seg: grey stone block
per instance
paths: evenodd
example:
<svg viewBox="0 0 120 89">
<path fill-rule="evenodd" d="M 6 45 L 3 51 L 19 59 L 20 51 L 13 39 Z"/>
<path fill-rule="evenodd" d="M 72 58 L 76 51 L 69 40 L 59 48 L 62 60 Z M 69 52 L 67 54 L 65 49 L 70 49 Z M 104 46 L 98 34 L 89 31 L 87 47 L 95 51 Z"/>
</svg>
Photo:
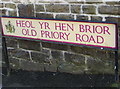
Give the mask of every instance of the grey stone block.
<svg viewBox="0 0 120 89">
<path fill-rule="evenodd" d="M 45 5 L 46 7 L 46 11 L 48 12 L 52 12 L 65 13 L 69 13 L 69 5 L 67 4 L 47 4 Z"/>
<path fill-rule="evenodd" d="M 36 4 L 35 7 L 36 12 L 44 12 L 45 10 L 44 9 L 44 5 L 40 4 Z"/>
<path fill-rule="evenodd" d="M 15 57 L 27 60 L 30 60 L 30 57 L 29 52 L 17 49 L 8 49 L 8 53 L 10 57 Z"/>
<path fill-rule="evenodd" d="M 71 5 L 71 13 L 75 13 L 80 14 L 81 12 L 81 5 Z"/>
<path fill-rule="evenodd" d="M 53 18 L 53 14 L 49 13 L 51 14 L 43 13 L 36 13 L 36 17 L 41 18 L 45 18 L 49 19 Z"/>
<path fill-rule="evenodd" d="M 74 20 L 74 15 L 70 14 L 57 14 L 56 17 L 56 19 L 69 20 Z"/>
<path fill-rule="evenodd" d="M 83 8 L 83 13 L 86 14 L 96 14 L 96 7 L 92 5 L 83 5 L 82 10 Z"/>
<path fill-rule="evenodd" d="M 100 6 L 98 9 L 99 13 L 102 14 L 107 14 L 116 15 L 120 15 L 120 6 Z"/>
<path fill-rule="evenodd" d="M 80 74 L 84 73 L 84 66 L 80 65 L 82 66 L 76 66 L 75 64 L 67 62 L 62 63 L 58 68 L 58 71 L 61 72 L 69 73 L 76 74 Z"/>
<path fill-rule="evenodd" d="M 49 55 L 41 53 L 33 52 L 32 51 L 31 56 L 33 61 L 41 63 L 49 63 L 50 62 L 49 59 Z"/>
<path fill-rule="evenodd" d="M 27 40 L 19 40 L 19 47 L 24 49 L 37 51 L 41 51 L 41 49 L 40 42 Z"/>
<path fill-rule="evenodd" d="M 33 71 L 44 71 L 44 65 L 39 63 L 35 63 L 30 61 L 22 60 L 20 60 L 20 68 L 24 70 Z"/>
<path fill-rule="evenodd" d="M 16 5 L 11 3 L 7 3 L 6 2 L 5 7 L 8 8 L 16 9 Z"/>
<path fill-rule="evenodd" d="M 26 17 L 34 17 L 34 8 L 33 4 L 26 4 L 28 5 L 23 4 L 19 4 L 18 7 L 19 16 Z"/>
<path fill-rule="evenodd" d="M 76 15 L 76 19 L 79 20 L 86 20 L 87 21 L 88 20 L 88 16 L 80 15 Z"/>
<path fill-rule="evenodd" d="M 69 53 L 65 53 L 64 56 L 65 54 L 65 60 L 68 62 L 70 62 L 80 66 L 83 65 L 85 65 L 85 57 L 82 55 L 73 54 Z"/>
</svg>

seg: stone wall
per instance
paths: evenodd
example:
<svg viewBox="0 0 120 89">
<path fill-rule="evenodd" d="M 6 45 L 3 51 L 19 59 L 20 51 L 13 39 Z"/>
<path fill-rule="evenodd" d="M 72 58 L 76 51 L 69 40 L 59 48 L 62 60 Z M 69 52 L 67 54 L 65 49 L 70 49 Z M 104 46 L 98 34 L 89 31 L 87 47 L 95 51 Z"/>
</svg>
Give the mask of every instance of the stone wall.
<svg viewBox="0 0 120 89">
<path fill-rule="evenodd" d="M 40 71 L 63 72 L 77 74 L 81 74 L 85 73 L 90 74 L 102 74 L 104 73 L 109 74 L 113 74 L 114 72 L 114 51 L 95 49 L 96 48 L 81 47 L 69 45 L 53 43 L 46 42 L 40 41 L 35 41 L 19 39 L 11 38 L 7 38 L 7 44 L 9 56 L 10 64 L 11 68 L 16 69 L 21 69 L 31 71 Z M 118 1 L 96 0 L 95 2 L 92 0 L 40 0 L 31 0 L 28 2 L 24 2 L 24 0 L 4 0 L 0 1 L 0 10 L 1 16 L 9 16 L 28 17 L 47 18 L 57 19 L 78 20 L 100 21 L 117 22 L 120 29 L 120 2 Z M 120 54 L 119 56 L 119 61 L 120 59 Z M 3 63 L 4 65 L 4 60 Z"/>
</svg>

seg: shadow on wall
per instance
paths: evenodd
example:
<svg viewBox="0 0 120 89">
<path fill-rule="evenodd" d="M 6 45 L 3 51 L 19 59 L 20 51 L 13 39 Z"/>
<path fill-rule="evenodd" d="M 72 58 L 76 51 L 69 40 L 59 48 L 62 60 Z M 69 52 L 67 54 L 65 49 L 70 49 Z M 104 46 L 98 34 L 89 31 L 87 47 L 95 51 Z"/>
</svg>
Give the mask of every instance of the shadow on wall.
<svg viewBox="0 0 120 89">
<path fill-rule="evenodd" d="M 93 74 L 95 75 L 91 74 L 71 74 L 67 73 L 53 72 L 44 71 L 46 72 L 32 72 L 20 70 L 14 71 L 16 70 L 12 70 L 11 75 L 7 76 L 4 76 L 3 74 L 3 87 L 116 87 L 116 85 L 114 83 L 114 75 L 108 74 Z"/>
</svg>

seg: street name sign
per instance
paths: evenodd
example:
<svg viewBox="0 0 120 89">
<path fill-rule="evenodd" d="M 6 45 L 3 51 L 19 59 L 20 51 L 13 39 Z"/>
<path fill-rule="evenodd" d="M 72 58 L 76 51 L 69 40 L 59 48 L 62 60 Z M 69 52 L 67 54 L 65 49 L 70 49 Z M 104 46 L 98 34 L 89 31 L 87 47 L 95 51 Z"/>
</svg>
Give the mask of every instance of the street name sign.
<svg viewBox="0 0 120 89">
<path fill-rule="evenodd" d="M 103 48 L 118 49 L 118 44 L 117 46 L 118 38 L 117 26 L 115 23 L 101 22 L 80 21 L 70 20 L 63 20 L 47 19 L 31 18 L 13 17 L 1 17 L 1 21 L 2 27 L 3 36 L 7 36 L 21 38 L 37 40 L 42 40 L 46 41 L 63 43 L 79 45 L 97 47 Z"/>
</svg>

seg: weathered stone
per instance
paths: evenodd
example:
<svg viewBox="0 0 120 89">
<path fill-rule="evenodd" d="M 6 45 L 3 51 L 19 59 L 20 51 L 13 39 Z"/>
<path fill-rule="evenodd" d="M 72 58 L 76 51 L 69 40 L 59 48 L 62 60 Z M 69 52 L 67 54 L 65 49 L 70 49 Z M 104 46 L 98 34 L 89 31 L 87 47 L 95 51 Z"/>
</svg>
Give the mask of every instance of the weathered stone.
<svg viewBox="0 0 120 89">
<path fill-rule="evenodd" d="M 59 51 L 51 51 L 52 58 L 58 60 L 56 59 L 61 60 L 63 59 L 63 53 Z"/>
<path fill-rule="evenodd" d="M 49 60 L 49 56 L 46 54 L 34 52 L 31 52 L 31 56 L 33 61 L 41 63 L 49 63 L 50 61 Z"/>
<path fill-rule="evenodd" d="M 9 58 L 11 66 L 11 68 L 16 69 L 20 69 L 20 63 L 18 59 L 14 58 Z"/>
<path fill-rule="evenodd" d="M 68 46 L 63 44 L 58 44 L 52 43 L 42 42 L 42 47 L 54 49 L 59 50 L 63 50 L 67 51 L 68 50 Z"/>
<path fill-rule="evenodd" d="M 2 3 L 0 3 L 0 8 L 3 8 L 4 6 L 4 4 Z"/>
<path fill-rule="evenodd" d="M 97 50 L 96 53 L 96 58 L 98 58 L 102 60 L 109 59 L 110 59 L 108 52 L 109 51 L 103 50 Z"/>
<path fill-rule="evenodd" d="M 6 6 L 4 7 L 9 8 L 16 9 L 16 5 L 11 3 L 8 3 L 4 5 Z"/>
<path fill-rule="evenodd" d="M 84 0 L 64 0 L 69 3 L 80 4 L 84 4 Z"/>
<path fill-rule="evenodd" d="M 19 40 L 19 47 L 25 49 L 30 50 L 41 51 L 41 49 L 40 42 L 27 40 Z"/>
<path fill-rule="evenodd" d="M 25 5 L 23 4 L 19 4 L 18 6 L 19 16 L 26 17 L 34 17 L 34 8 L 33 4 L 29 4 Z"/>
<path fill-rule="evenodd" d="M 92 48 L 83 47 L 71 46 L 71 51 L 73 52 L 82 54 L 94 57 L 94 58 L 103 59 L 104 60 L 105 59 L 109 59 L 109 56 L 107 51 L 103 50 L 96 49 Z"/>
<path fill-rule="evenodd" d="M 64 56 L 65 54 L 65 59 L 68 63 L 69 62 L 73 63 L 79 66 L 84 65 L 85 65 L 85 57 L 82 55 L 73 54 L 69 53 L 65 53 Z"/>
<path fill-rule="evenodd" d="M 55 3 L 64 3 L 66 1 L 62 0 L 36 0 L 37 3 L 52 3 L 50 4 Z"/>
<path fill-rule="evenodd" d="M 108 55 L 109 59 L 114 60 L 115 59 L 115 55 L 114 51 L 108 51 Z"/>
<path fill-rule="evenodd" d="M 67 4 L 47 4 L 45 5 L 46 7 L 46 11 L 49 12 L 56 12 L 59 13 L 57 12 L 62 13 L 69 13 L 69 5 Z"/>
<path fill-rule="evenodd" d="M 0 0 L 3 1 L 11 1 L 9 0 Z"/>
<path fill-rule="evenodd" d="M 10 49 L 8 50 L 9 56 L 19 58 L 27 60 L 30 60 L 30 57 L 29 52 L 17 49 Z"/>
<path fill-rule="evenodd" d="M 31 71 L 44 71 L 44 64 L 36 63 L 29 61 L 24 60 L 20 60 L 20 68 L 24 70 Z"/>
<path fill-rule="evenodd" d="M 91 16 L 91 20 L 94 21 L 102 21 L 102 17 L 98 16 Z"/>
<path fill-rule="evenodd" d="M 75 13 L 80 14 L 81 12 L 81 5 L 71 5 L 71 13 Z"/>
<path fill-rule="evenodd" d="M 120 2 L 118 1 L 106 1 L 106 4 L 115 5 L 120 5 Z"/>
<path fill-rule="evenodd" d="M 41 52 L 45 54 L 50 55 L 50 50 L 46 49 L 42 49 Z"/>
<path fill-rule="evenodd" d="M 107 22 L 112 22 L 117 23 L 120 28 L 120 17 L 107 17 L 105 18 Z"/>
<path fill-rule="evenodd" d="M 100 14 L 107 14 L 116 15 L 120 15 L 120 6 L 99 6 L 98 11 Z"/>
<path fill-rule="evenodd" d="M 102 73 L 100 74 L 109 73 L 107 74 L 111 73 L 109 74 L 114 73 L 114 62 L 109 60 L 110 61 L 107 61 L 103 60 L 105 61 L 101 60 L 97 60 L 96 58 L 96 60 L 92 58 L 93 59 L 89 58 L 88 58 L 87 62 L 88 72 L 92 73 L 93 74 L 97 74 Z"/>
<path fill-rule="evenodd" d="M 44 11 L 42 12 L 46 11 L 44 9 L 44 5 L 40 4 L 36 4 L 35 7 L 36 12 L 39 12 Z"/>
<path fill-rule="evenodd" d="M 17 16 L 17 11 L 8 11 L 10 17 L 11 16 Z"/>
<path fill-rule="evenodd" d="M 74 19 L 74 15 L 68 14 L 57 14 L 56 17 L 56 19 L 60 19 L 67 20 L 73 20 Z"/>
<path fill-rule="evenodd" d="M 103 3 L 103 0 L 86 0 L 86 3 L 91 4 L 98 4 Z"/>
<path fill-rule="evenodd" d="M 83 13 L 86 14 L 96 14 L 96 6 L 92 5 L 83 5 L 82 9 L 83 7 Z"/>
<path fill-rule="evenodd" d="M 62 63 L 60 66 L 59 64 L 58 71 L 61 72 L 70 73 L 75 74 L 79 74 L 84 73 L 84 66 L 83 65 L 79 66 L 76 66 L 75 64 L 67 62 Z"/>
<path fill-rule="evenodd" d="M 21 0 L 11 0 L 16 3 L 21 3 Z"/>
<path fill-rule="evenodd" d="M 59 67 L 55 64 L 46 64 L 48 63 L 44 64 L 45 71 L 56 72 L 57 72 L 57 67 Z"/>
<path fill-rule="evenodd" d="M 2 9 L 1 11 L 0 9 L 0 16 L 5 16 L 6 14 L 6 9 Z"/>
<path fill-rule="evenodd" d="M 96 54 L 96 49 L 89 48 L 85 47 L 72 46 L 71 47 L 71 51 L 77 53 L 88 55 L 95 56 Z"/>
<path fill-rule="evenodd" d="M 8 47 L 10 47 L 17 48 L 17 44 L 18 44 L 16 39 L 5 38 L 8 40 L 6 40 L 7 46 Z"/>
<path fill-rule="evenodd" d="M 50 19 L 54 18 L 53 15 L 53 14 L 41 13 L 36 13 L 36 17 L 41 18 L 45 18 Z"/>
<path fill-rule="evenodd" d="M 75 16 L 77 17 L 76 20 L 83 20 L 87 21 L 88 20 L 88 16 L 80 15 Z"/>
</svg>

